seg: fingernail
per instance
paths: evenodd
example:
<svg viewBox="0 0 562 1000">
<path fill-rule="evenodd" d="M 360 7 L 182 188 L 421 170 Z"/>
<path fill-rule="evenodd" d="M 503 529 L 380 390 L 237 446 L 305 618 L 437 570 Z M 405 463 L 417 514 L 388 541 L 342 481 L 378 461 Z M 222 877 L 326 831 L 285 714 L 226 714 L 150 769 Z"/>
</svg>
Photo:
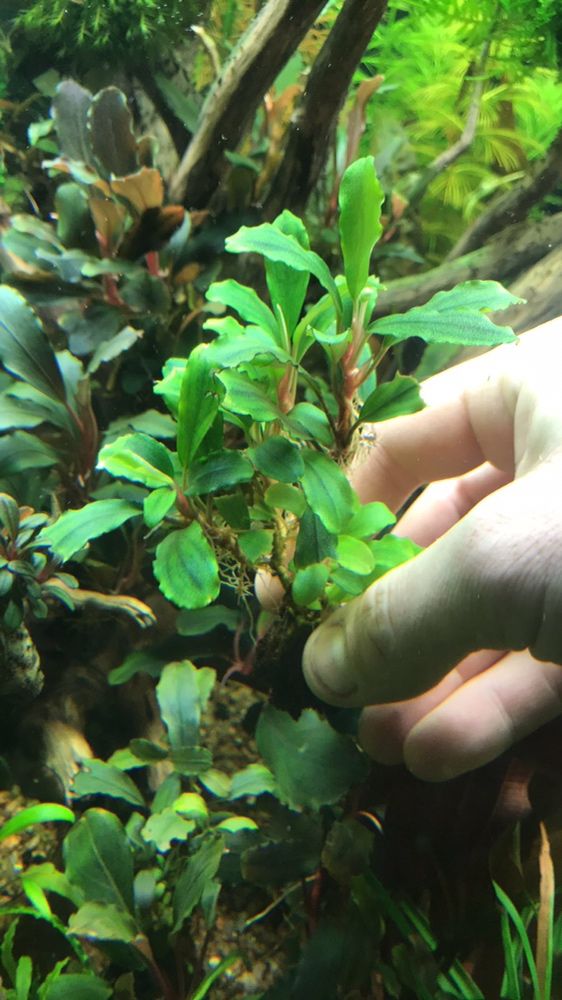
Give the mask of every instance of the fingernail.
<svg viewBox="0 0 562 1000">
<path fill-rule="evenodd" d="M 350 676 L 348 667 L 344 633 L 342 627 L 325 625 L 317 630 L 310 638 L 305 647 L 303 658 L 303 669 L 308 683 L 319 697 L 348 698 L 356 692 L 357 685 Z"/>
</svg>

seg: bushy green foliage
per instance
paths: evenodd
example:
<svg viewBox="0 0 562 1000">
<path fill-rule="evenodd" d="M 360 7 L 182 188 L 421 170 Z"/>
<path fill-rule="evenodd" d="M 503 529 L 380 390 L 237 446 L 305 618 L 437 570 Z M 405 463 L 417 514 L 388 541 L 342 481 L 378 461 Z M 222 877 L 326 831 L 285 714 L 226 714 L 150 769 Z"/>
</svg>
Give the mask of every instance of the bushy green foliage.
<svg viewBox="0 0 562 1000">
<path fill-rule="evenodd" d="M 82 0 L 76 3 L 69 3 L 65 0 L 27 0 L 16 22 L 27 38 L 28 44 L 42 51 L 49 50 L 58 56 L 82 56 L 90 60 L 90 55 L 125 58 L 128 63 L 177 40 L 180 35 L 198 15 L 200 7 L 198 0 Z"/>
</svg>

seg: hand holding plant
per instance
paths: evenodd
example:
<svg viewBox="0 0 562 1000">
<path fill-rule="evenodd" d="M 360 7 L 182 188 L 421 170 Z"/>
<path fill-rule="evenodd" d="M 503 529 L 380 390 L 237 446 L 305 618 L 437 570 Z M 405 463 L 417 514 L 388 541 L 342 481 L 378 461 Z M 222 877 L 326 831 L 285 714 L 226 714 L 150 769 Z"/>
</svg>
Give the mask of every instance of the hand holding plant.
<svg viewBox="0 0 562 1000">
<path fill-rule="evenodd" d="M 432 408 L 384 424 L 368 460 L 355 471 L 354 484 L 364 503 L 376 496 L 395 510 L 423 483 L 446 480 L 428 488 L 403 517 L 397 530 L 428 548 L 417 558 L 384 577 L 346 608 L 341 609 L 311 638 L 305 653 L 305 673 L 313 690 L 330 703 L 345 706 L 371 705 L 363 714 L 361 728 L 362 745 L 376 758 L 389 764 L 404 760 L 413 773 L 430 780 L 450 778 L 487 762 L 560 712 L 562 648 L 559 624 L 562 529 L 558 501 L 561 477 L 562 414 L 555 358 L 561 356 L 559 319 L 528 334 L 519 344 L 507 346 L 432 379 L 422 393 Z"/>
</svg>

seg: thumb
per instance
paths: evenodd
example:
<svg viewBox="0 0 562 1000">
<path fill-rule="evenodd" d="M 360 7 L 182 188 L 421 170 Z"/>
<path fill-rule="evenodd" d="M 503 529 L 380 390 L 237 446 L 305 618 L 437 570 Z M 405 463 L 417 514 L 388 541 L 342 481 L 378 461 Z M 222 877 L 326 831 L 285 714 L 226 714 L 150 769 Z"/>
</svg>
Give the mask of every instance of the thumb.
<svg viewBox="0 0 562 1000">
<path fill-rule="evenodd" d="M 518 487 L 512 483 L 484 500 L 450 530 L 410 562 L 391 571 L 353 602 L 338 609 L 310 638 L 305 649 L 303 663 L 305 678 L 314 693 L 328 703 L 344 706 L 360 706 L 405 700 L 427 691 L 469 653 L 482 649 L 522 649 L 532 645 L 540 632 L 543 619 L 545 564 L 541 573 L 528 573 L 528 560 L 515 557 L 523 545 L 528 554 L 529 530 L 522 536 L 522 527 L 530 523 L 522 514 Z M 548 659 L 557 659 L 549 647 Z"/>
</svg>

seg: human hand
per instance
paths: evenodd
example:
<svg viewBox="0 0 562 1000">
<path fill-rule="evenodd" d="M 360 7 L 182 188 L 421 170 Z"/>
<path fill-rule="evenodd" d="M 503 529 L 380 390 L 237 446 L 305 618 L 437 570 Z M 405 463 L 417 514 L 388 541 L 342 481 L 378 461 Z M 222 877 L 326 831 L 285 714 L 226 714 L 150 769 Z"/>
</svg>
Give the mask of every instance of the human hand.
<svg viewBox="0 0 562 1000">
<path fill-rule="evenodd" d="M 382 500 L 396 511 L 420 484 L 432 483 L 401 519 L 397 531 L 428 547 L 411 562 L 392 570 L 358 599 L 337 610 L 309 639 L 304 654 L 304 673 L 310 687 L 323 700 L 336 706 L 365 706 L 360 723 L 360 741 L 372 757 L 387 764 L 403 761 L 413 773 L 428 780 L 445 780 L 488 762 L 531 731 L 558 715 L 562 704 L 562 317 L 530 332 L 516 344 L 507 345 L 427 381 L 423 389 L 428 409 L 379 425 L 376 444 L 351 478 L 362 501 Z"/>
</svg>

